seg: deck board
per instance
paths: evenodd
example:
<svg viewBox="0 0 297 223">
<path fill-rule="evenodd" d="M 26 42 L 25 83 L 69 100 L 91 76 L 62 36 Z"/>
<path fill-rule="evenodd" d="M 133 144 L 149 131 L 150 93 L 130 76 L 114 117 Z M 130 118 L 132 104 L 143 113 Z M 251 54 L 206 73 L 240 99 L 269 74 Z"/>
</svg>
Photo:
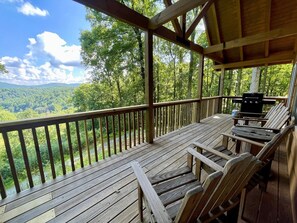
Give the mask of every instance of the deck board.
<svg viewBox="0 0 297 223">
<path fill-rule="evenodd" d="M 220 133 L 230 133 L 233 122 L 229 115 L 220 114 L 202 120 L 201 123 L 196 123 L 185 127 L 155 139 L 154 144 L 143 143 L 128 150 L 87 167 L 75 171 L 52 181 L 17 194 L 0 201 L 0 211 L 4 209 L 4 214 L 9 212 L 18 213 L 6 222 L 26 222 L 31 220 L 41 222 L 42 220 L 52 222 L 139 222 L 137 204 L 137 184 L 132 170 L 129 163 L 134 160 L 138 161 L 148 175 L 153 175 L 165 172 L 186 165 L 186 152 L 185 148 L 195 141 L 208 145 L 212 147 L 218 145 L 221 141 Z M 31 207 L 27 207 L 25 212 L 18 212 L 19 208 L 23 207 L 30 202 L 33 204 L 36 200 L 44 195 L 50 198 L 41 203 Z"/>
</svg>

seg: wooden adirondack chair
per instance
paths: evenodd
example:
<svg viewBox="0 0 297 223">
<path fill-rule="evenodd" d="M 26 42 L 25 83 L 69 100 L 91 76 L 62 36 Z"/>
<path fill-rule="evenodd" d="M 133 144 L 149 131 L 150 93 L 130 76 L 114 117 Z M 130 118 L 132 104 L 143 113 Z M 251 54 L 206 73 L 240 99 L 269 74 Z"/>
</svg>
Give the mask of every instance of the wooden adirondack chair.
<svg viewBox="0 0 297 223">
<path fill-rule="evenodd" d="M 237 155 L 228 150 L 228 142 L 231 140 L 236 140 L 258 146 L 263 148 L 257 154 L 253 154 L 262 162 L 262 166 L 258 173 L 254 175 L 249 183 L 249 190 L 258 184 L 260 184 L 262 190 L 266 191 L 267 181 L 268 183 L 269 174 L 271 167 L 271 163 L 273 159 L 276 150 L 282 142 L 286 139 L 288 135 L 294 131 L 294 124 L 291 124 L 283 129 L 280 133 L 276 134 L 272 140 L 265 144 L 257 142 L 244 138 L 228 134 L 223 134 L 223 139 L 221 145 L 215 148 L 211 148 L 200 143 L 196 142 L 191 145 L 196 148 L 200 153 L 204 153 L 204 155 L 216 163 L 221 166 L 225 165 L 226 161 L 229 157 L 233 157 Z"/>
<path fill-rule="evenodd" d="M 242 112 L 238 112 L 238 117 L 233 117 L 234 125 L 238 125 L 238 121 L 244 121 L 244 125 L 249 125 L 250 122 L 258 122 L 262 126 L 271 118 L 276 114 L 277 114 L 277 111 L 283 107 L 284 107 L 284 103 L 280 103 L 275 106 L 272 107 L 267 113 L 263 113 L 258 117 L 254 117 L 255 113 L 256 114 L 260 115 L 257 113 Z"/>
<path fill-rule="evenodd" d="M 289 119 L 290 117 L 289 109 L 285 106 L 282 104 L 278 104 L 280 105 L 275 106 L 267 114 L 264 118 L 265 119 L 242 118 L 242 120 L 245 120 L 245 124 L 244 125 L 240 125 L 236 124 L 240 119 L 238 118 L 234 118 L 234 123 L 235 125 L 240 127 L 241 126 L 243 127 L 249 124 L 250 121 L 256 121 L 261 123 L 261 126 L 248 126 L 254 128 L 258 128 L 270 130 L 275 132 L 279 132 L 280 130 Z"/>
<path fill-rule="evenodd" d="M 223 168 L 191 148 L 188 148 L 187 166 L 182 168 L 152 177 L 147 177 L 141 167 L 137 162 L 132 162 L 131 165 L 138 181 L 138 202 L 140 219 L 143 221 L 143 199 L 146 204 L 146 209 L 150 215 L 150 222 L 198 222 L 209 222 L 227 212 L 227 222 L 237 221 L 237 214 L 235 214 L 240 202 L 240 193 L 251 177 L 260 167 L 260 161 L 249 153 L 240 154 L 240 156 L 229 159 Z M 203 182 L 201 175 L 201 166 L 207 166 L 213 170 Z"/>
</svg>

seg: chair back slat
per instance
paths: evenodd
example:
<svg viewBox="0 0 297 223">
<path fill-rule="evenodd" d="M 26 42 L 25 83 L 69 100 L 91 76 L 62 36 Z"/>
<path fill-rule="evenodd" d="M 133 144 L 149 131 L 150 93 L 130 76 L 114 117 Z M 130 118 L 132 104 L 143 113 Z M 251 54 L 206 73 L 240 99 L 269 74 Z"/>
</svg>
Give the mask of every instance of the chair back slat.
<svg viewBox="0 0 297 223">
<path fill-rule="evenodd" d="M 202 216 L 208 213 L 213 207 L 217 202 L 218 199 L 222 196 L 223 196 L 222 193 L 226 193 L 227 194 L 229 193 L 228 188 L 230 188 L 232 184 L 236 181 L 239 174 L 241 174 L 240 171 L 242 171 L 241 165 L 247 161 L 242 158 L 242 156 L 240 156 L 232 159 L 227 162 L 223 170 L 223 176 L 213 193 L 209 195 L 209 199 L 208 199 L 207 203 L 205 203 L 204 207 L 200 214 L 200 216 Z"/>
<path fill-rule="evenodd" d="M 187 193 L 182 203 L 178 213 L 175 219 L 175 222 L 194 222 L 194 219 L 197 219 L 199 211 L 203 208 L 203 204 L 202 206 L 201 203 L 205 202 L 208 198 L 210 192 L 214 190 L 217 184 L 221 178 L 223 174 L 221 171 L 216 171 L 208 176 L 203 185 L 203 187 L 200 186 L 189 191 Z M 199 208 L 196 206 L 200 204 Z"/>
<path fill-rule="evenodd" d="M 286 127 L 279 133 L 269 142 L 260 150 L 256 157 L 260 160 L 263 161 L 265 161 L 271 157 L 279 146 L 294 129 L 294 125 L 290 125 Z"/>
</svg>

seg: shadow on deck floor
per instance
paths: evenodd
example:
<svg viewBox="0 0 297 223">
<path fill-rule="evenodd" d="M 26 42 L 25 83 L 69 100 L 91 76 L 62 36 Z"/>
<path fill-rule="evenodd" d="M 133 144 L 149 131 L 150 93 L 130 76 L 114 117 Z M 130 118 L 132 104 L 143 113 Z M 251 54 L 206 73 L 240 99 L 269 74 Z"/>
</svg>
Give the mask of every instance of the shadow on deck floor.
<svg viewBox="0 0 297 223">
<path fill-rule="evenodd" d="M 155 139 L 154 145 L 144 143 L 120 154 L 78 170 L 52 181 L 25 191 L 0 201 L 0 222 L 117 222 L 140 222 L 137 207 L 137 183 L 129 163 L 133 160 L 137 160 L 149 175 L 160 173 L 186 165 L 185 148 L 193 141 L 198 141 L 212 147 L 221 142 L 220 132 L 229 133 L 233 123 L 230 116 L 221 114 L 204 119 L 199 123 L 193 124 Z M 288 187 L 288 180 L 280 174 L 276 182 L 271 180 L 266 194 L 260 194 L 256 188 L 247 198 L 252 202 L 248 204 L 244 216 L 255 222 L 291 222 L 288 216 L 288 189 L 282 189 Z M 273 165 L 275 176 L 282 172 L 287 175 L 286 162 L 283 158 L 282 150 Z"/>
</svg>

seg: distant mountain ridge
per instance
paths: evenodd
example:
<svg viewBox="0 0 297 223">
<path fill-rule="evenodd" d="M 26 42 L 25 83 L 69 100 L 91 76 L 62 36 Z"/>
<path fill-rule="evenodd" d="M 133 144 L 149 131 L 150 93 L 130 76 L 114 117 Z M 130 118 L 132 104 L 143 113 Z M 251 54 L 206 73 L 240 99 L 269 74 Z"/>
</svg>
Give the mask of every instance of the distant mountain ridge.
<svg viewBox="0 0 297 223">
<path fill-rule="evenodd" d="M 23 88 L 21 89 L 28 88 L 43 88 L 60 87 L 77 87 L 81 84 L 77 83 L 71 84 L 57 83 L 53 83 L 38 85 L 20 85 L 12 84 L 1 82 L 0 83 L 0 89 L 12 89 Z"/>
</svg>

